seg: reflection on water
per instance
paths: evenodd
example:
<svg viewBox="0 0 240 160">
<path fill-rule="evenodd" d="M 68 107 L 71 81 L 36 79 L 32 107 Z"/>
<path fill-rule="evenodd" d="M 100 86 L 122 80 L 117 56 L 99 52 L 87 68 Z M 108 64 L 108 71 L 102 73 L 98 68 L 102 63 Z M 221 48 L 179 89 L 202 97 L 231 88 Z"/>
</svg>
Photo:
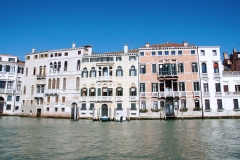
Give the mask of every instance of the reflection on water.
<svg viewBox="0 0 240 160">
<path fill-rule="evenodd" d="M 110 122 L 94 122 L 87 120 L 74 121 L 63 119 L 45 119 L 10 117 L 3 117 L 0 121 L 0 159 L 240 159 L 240 120 L 229 119 L 207 120 L 187 120 L 183 121 L 177 120 L 161 121 L 157 120 L 141 121 L 134 121 L 122 123 Z"/>
</svg>

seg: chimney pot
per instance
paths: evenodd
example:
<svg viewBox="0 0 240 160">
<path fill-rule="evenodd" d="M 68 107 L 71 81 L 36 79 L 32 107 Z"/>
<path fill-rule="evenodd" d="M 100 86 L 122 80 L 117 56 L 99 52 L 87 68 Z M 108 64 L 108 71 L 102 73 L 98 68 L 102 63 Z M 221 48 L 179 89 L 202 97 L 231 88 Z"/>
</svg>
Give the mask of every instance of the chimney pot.
<svg viewBox="0 0 240 160">
<path fill-rule="evenodd" d="M 128 45 L 126 45 L 128 44 L 124 45 L 124 53 L 128 53 Z"/>
<path fill-rule="evenodd" d="M 72 48 L 75 48 L 76 47 L 76 43 L 74 41 L 72 44 Z"/>
<path fill-rule="evenodd" d="M 32 50 L 32 53 L 36 53 L 34 52 L 36 51 L 34 47 Z"/>
<path fill-rule="evenodd" d="M 149 47 L 149 43 L 147 41 L 145 44 L 145 47 Z"/>
</svg>

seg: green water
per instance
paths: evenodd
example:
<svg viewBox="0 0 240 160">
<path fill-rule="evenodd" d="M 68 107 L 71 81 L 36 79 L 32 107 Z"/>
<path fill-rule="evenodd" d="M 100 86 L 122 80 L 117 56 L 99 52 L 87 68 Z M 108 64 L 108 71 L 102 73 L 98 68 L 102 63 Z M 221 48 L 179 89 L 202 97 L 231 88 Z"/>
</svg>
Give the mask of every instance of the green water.
<svg viewBox="0 0 240 160">
<path fill-rule="evenodd" d="M 183 120 L 185 121 L 176 120 L 162 121 L 158 120 L 134 121 L 122 123 L 110 122 L 95 122 L 88 120 L 73 121 L 65 119 L 46 119 L 11 117 L 4 117 L 0 119 L 0 159 L 90 159 L 170 159 L 240 159 L 240 119 L 197 120 Z"/>
</svg>

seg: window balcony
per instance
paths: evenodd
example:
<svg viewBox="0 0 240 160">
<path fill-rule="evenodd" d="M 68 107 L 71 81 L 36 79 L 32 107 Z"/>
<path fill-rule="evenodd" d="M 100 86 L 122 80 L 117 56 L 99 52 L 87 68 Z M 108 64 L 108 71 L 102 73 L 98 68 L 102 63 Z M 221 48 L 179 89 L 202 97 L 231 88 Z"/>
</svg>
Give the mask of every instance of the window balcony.
<svg viewBox="0 0 240 160">
<path fill-rule="evenodd" d="M 4 93 L 5 95 L 5 89 L 0 89 L 0 93 Z"/>
<path fill-rule="evenodd" d="M 137 101 L 138 99 L 138 97 L 136 96 L 130 96 L 130 101 Z"/>
<path fill-rule="evenodd" d="M 13 94 L 13 89 L 6 89 L 6 94 L 9 93 L 9 94 Z"/>
<path fill-rule="evenodd" d="M 46 74 L 37 74 L 36 78 L 37 76 L 37 79 L 45 79 L 46 78 Z"/>
<path fill-rule="evenodd" d="M 170 71 L 159 71 L 158 73 L 158 77 L 161 78 L 178 78 L 178 71 L 177 70 L 174 70 Z"/>
<path fill-rule="evenodd" d="M 96 99 L 96 101 L 113 101 L 113 96 L 97 96 Z"/>
<path fill-rule="evenodd" d="M 91 101 L 95 101 L 95 96 L 89 96 L 88 100 Z"/>
<path fill-rule="evenodd" d="M 111 76 L 99 76 L 101 77 L 96 77 L 96 80 L 99 81 L 112 81 L 113 79 L 113 77 Z"/>
<path fill-rule="evenodd" d="M 215 97 L 222 97 L 222 92 L 215 92 Z"/>
<path fill-rule="evenodd" d="M 116 96 L 115 99 L 117 101 L 123 101 L 123 96 Z"/>
<path fill-rule="evenodd" d="M 240 75 L 240 71 L 223 71 L 222 73 L 223 77 L 239 77 Z"/>
<path fill-rule="evenodd" d="M 158 92 L 152 92 L 152 97 L 158 97 Z"/>
<path fill-rule="evenodd" d="M 36 98 L 44 98 L 44 93 L 35 93 L 34 96 Z"/>
<path fill-rule="evenodd" d="M 201 73 L 201 78 L 204 79 L 208 79 L 209 77 L 208 78 L 208 73 Z"/>
<path fill-rule="evenodd" d="M 54 95 L 58 94 L 59 90 L 57 89 L 47 89 L 46 88 L 45 93 L 49 95 Z"/>
<path fill-rule="evenodd" d="M 18 95 L 21 95 L 22 93 L 22 91 L 20 90 L 16 90 L 16 94 Z"/>
<path fill-rule="evenodd" d="M 194 91 L 193 93 L 194 97 L 200 97 L 200 91 Z"/>
<path fill-rule="evenodd" d="M 87 101 L 88 97 L 87 96 L 83 96 L 78 99 L 81 101 Z"/>
<path fill-rule="evenodd" d="M 185 97 L 186 96 L 186 92 L 184 91 L 169 91 L 165 92 L 159 92 L 159 98 L 174 97 Z"/>
<path fill-rule="evenodd" d="M 220 79 L 221 77 L 220 78 L 220 73 L 213 73 L 213 78 L 216 79 Z"/>
<path fill-rule="evenodd" d="M 212 108 L 206 107 L 205 110 L 205 112 L 211 112 Z"/>
<path fill-rule="evenodd" d="M 210 96 L 210 92 L 203 92 L 203 97 L 205 98 L 209 98 Z"/>
<path fill-rule="evenodd" d="M 240 96 L 240 92 L 225 92 L 223 93 L 224 97 L 239 97 Z"/>
<path fill-rule="evenodd" d="M 146 92 L 140 92 L 140 98 L 146 98 Z"/>
</svg>

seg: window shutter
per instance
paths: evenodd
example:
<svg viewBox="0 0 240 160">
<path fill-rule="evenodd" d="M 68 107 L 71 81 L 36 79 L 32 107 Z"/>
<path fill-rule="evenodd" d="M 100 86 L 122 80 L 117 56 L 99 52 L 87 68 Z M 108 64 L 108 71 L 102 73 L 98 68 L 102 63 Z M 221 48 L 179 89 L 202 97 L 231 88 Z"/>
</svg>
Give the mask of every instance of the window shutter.
<svg viewBox="0 0 240 160">
<path fill-rule="evenodd" d="M 145 75 L 146 71 L 146 66 L 144 65 L 143 72 Z"/>
<path fill-rule="evenodd" d="M 81 91 L 81 96 L 83 96 L 82 92 L 82 88 Z"/>
<path fill-rule="evenodd" d="M 117 73 L 118 70 L 116 70 L 116 78 L 118 76 Z"/>
<path fill-rule="evenodd" d="M 134 75 L 137 76 L 136 72 L 138 71 L 135 69 L 134 70 Z"/>
<path fill-rule="evenodd" d="M 153 87 L 154 83 L 152 83 L 152 93 L 153 91 Z"/>
<path fill-rule="evenodd" d="M 91 88 L 89 88 L 89 97 L 91 94 Z"/>
<path fill-rule="evenodd" d="M 158 83 L 156 83 L 156 89 L 158 93 Z"/>
<path fill-rule="evenodd" d="M 82 73 L 81 77 L 83 78 L 83 70 Z"/>
<path fill-rule="evenodd" d="M 129 88 L 129 96 L 131 96 L 131 88 Z"/>
<path fill-rule="evenodd" d="M 131 76 L 131 69 L 129 69 L 129 76 Z"/>
<path fill-rule="evenodd" d="M 88 91 L 86 87 L 86 96 L 88 96 Z"/>
<path fill-rule="evenodd" d="M 182 72 L 184 72 L 184 63 L 182 63 Z"/>
<path fill-rule="evenodd" d="M 98 88 L 98 96 L 101 96 L 101 88 Z"/>
<path fill-rule="evenodd" d="M 86 78 L 88 78 L 88 71 L 86 71 L 87 75 Z"/>
<path fill-rule="evenodd" d="M 129 62 L 131 58 L 129 55 Z"/>
<path fill-rule="evenodd" d="M 123 96 L 123 88 L 121 88 L 121 96 Z"/>
<path fill-rule="evenodd" d="M 6 72 L 9 72 L 10 70 L 10 66 L 8 65 L 6 65 Z"/>
<path fill-rule="evenodd" d="M 116 96 L 118 96 L 118 88 L 116 88 Z"/>
<path fill-rule="evenodd" d="M 135 88 L 135 96 L 137 96 L 137 88 Z"/>
<path fill-rule="evenodd" d="M 121 70 L 121 76 L 123 76 L 123 70 Z"/>
<path fill-rule="evenodd" d="M 143 92 L 145 92 L 145 83 L 143 83 Z"/>
<path fill-rule="evenodd" d="M 198 72 L 198 64 L 196 62 L 196 72 Z"/>
</svg>

